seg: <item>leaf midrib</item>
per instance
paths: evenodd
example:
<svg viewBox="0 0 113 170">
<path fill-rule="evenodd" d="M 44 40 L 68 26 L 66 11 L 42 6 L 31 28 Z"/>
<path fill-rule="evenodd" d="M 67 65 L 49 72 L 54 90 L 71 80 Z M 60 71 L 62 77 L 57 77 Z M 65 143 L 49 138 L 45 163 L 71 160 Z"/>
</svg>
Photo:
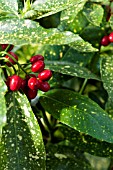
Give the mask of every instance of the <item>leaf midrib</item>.
<svg viewBox="0 0 113 170">
<path fill-rule="evenodd" d="M 13 92 L 13 98 L 14 108 L 13 106 L 14 113 L 13 111 L 14 115 L 14 126 L 15 138 L 15 142 L 16 146 L 15 147 L 15 151 L 17 158 L 17 165 L 16 163 L 17 167 L 17 170 L 20 170 L 20 166 L 18 165 L 20 165 L 20 161 L 18 160 L 20 160 L 18 152 L 16 153 L 16 149 L 18 151 L 17 148 L 18 150 L 18 145 L 17 132 L 16 118 L 16 113 L 17 115 L 15 107 L 15 105 L 16 107 L 15 102 L 16 104 L 15 99 L 16 101 L 15 96 L 15 92 Z"/>
<path fill-rule="evenodd" d="M 65 105 L 67 107 L 71 107 L 71 106 L 62 102 L 57 100 L 45 95 L 42 95 L 45 97 L 56 102 L 60 103 L 61 105 Z M 91 114 L 87 114 L 92 118 L 95 119 L 96 124 L 99 126 L 100 126 L 100 125 L 97 118 L 94 118 L 96 117 Z M 107 126 L 106 129 L 107 127 L 107 132 L 105 136 L 107 136 L 108 132 L 112 137 L 112 135 L 109 130 Z M 82 110 L 76 108 L 76 110 L 80 110 L 78 111 L 83 112 Z M 87 113 L 85 112 L 84 112 L 85 114 Z M 104 130 L 102 129 L 101 127 L 102 131 Z M 104 134 L 106 132 L 105 130 Z M 74 107 L 73 109 L 75 110 Z M 76 105 L 75 104 L 75 106 L 76 106 Z M 73 106 L 72 105 L 72 107 L 73 107 Z M 58 109 L 57 108 L 57 110 L 58 110 Z M 65 122 L 64 121 L 64 123 L 65 123 Z"/>
</svg>

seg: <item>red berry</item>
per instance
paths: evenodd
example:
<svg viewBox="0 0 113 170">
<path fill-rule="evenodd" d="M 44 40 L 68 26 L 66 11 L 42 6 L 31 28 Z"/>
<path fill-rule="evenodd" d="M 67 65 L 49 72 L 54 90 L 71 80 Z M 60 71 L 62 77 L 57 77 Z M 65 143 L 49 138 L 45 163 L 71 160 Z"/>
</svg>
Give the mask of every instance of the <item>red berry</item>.
<svg viewBox="0 0 113 170">
<path fill-rule="evenodd" d="M 48 80 L 52 77 L 52 74 L 51 70 L 44 70 L 38 74 L 38 78 L 43 81 L 47 81 Z"/>
<path fill-rule="evenodd" d="M 27 85 L 27 80 L 25 79 L 21 79 L 21 84 L 20 89 L 22 89 L 25 93 Z"/>
<path fill-rule="evenodd" d="M 36 55 L 31 57 L 30 62 L 33 63 L 40 60 L 44 61 L 44 57 L 41 55 Z"/>
<path fill-rule="evenodd" d="M 109 35 L 108 37 L 107 35 L 103 37 L 101 41 L 101 45 L 105 46 L 109 45 L 110 41 L 109 43 Z"/>
<path fill-rule="evenodd" d="M 2 51 L 3 50 L 5 50 L 9 44 L 1 44 Z M 10 45 L 10 48 L 7 50 L 10 51 L 13 49 L 14 45 Z"/>
<path fill-rule="evenodd" d="M 5 58 L 7 58 L 10 62 L 5 63 L 10 67 L 11 66 L 10 61 L 12 64 L 16 64 L 16 63 L 10 56 L 6 55 Z M 10 51 L 11 52 L 7 52 L 14 57 L 17 62 L 18 60 L 18 56 L 14 53 Z"/>
<path fill-rule="evenodd" d="M 29 99 L 34 99 L 37 95 L 37 90 L 32 90 L 29 88 L 28 87 L 27 93 L 28 94 L 26 94 Z"/>
<path fill-rule="evenodd" d="M 40 85 L 39 80 L 37 78 L 33 77 L 31 77 L 28 81 L 28 87 L 33 90 L 38 90 L 38 89 Z"/>
<path fill-rule="evenodd" d="M 112 44 L 113 40 L 113 33 L 112 31 L 109 35 L 109 40 Z"/>
<path fill-rule="evenodd" d="M 50 86 L 48 82 L 44 82 L 40 80 L 38 81 L 40 81 L 40 85 L 39 89 L 44 92 L 46 92 L 50 90 Z"/>
<path fill-rule="evenodd" d="M 15 91 L 19 90 L 19 87 L 20 89 L 22 79 L 17 75 L 12 75 L 14 76 L 11 76 L 9 84 L 10 90 Z"/>
<path fill-rule="evenodd" d="M 9 88 L 11 76 L 8 76 L 7 80 L 6 81 L 7 88 L 8 86 Z"/>
<path fill-rule="evenodd" d="M 40 72 L 44 70 L 45 65 L 43 61 L 39 60 L 40 61 L 37 61 L 33 63 L 31 68 L 32 72 Z"/>
</svg>

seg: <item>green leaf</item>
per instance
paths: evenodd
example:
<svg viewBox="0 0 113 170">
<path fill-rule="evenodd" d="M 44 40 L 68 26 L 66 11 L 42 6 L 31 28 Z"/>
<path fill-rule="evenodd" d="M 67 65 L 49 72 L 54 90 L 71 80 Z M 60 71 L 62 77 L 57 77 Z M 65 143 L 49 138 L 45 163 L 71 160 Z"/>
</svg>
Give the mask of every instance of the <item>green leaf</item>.
<svg viewBox="0 0 113 170">
<path fill-rule="evenodd" d="M 79 150 L 89 153 L 96 156 L 105 157 L 113 157 L 113 144 L 98 140 L 88 135 L 82 134 L 84 133 L 79 133 L 79 132 L 67 126 L 63 125 L 59 125 L 58 128 L 59 131 L 64 135 L 65 141 L 61 141 L 66 145 L 68 145 L 73 146 L 73 150 L 75 150 L 79 148 Z"/>
<path fill-rule="evenodd" d="M 70 46 L 77 50 L 77 51 L 84 52 L 90 52 L 97 51 L 99 50 L 93 47 L 92 46 L 91 44 L 85 41 L 77 34 L 75 34 L 76 38 L 76 40 L 74 42 L 70 43 Z"/>
<path fill-rule="evenodd" d="M 83 12 L 86 17 L 89 21 L 90 22 L 94 25 L 96 26 L 100 26 L 100 24 L 101 24 L 104 12 L 104 11 L 101 5 L 94 3 L 96 4 L 92 3 L 94 4 L 90 3 L 87 3 L 87 5 L 85 5 Z"/>
<path fill-rule="evenodd" d="M 100 73 L 101 71 L 101 77 L 104 87 L 107 91 L 109 95 L 109 97 L 113 102 L 113 56 L 109 55 L 105 56 L 102 60 L 101 64 L 101 68 Z"/>
<path fill-rule="evenodd" d="M 61 29 L 66 30 L 70 30 L 70 28 L 74 22 L 74 21 L 76 17 L 79 12 L 80 11 L 84 8 L 83 7 L 87 0 L 83 0 L 85 1 L 81 1 L 77 6 L 77 7 L 74 6 L 65 10 L 64 9 L 61 13 L 61 17 L 59 18 L 61 18 L 61 22 L 58 28 Z M 84 22 L 83 20 L 82 22 Z"/>
<path fill-rule="evenodd" d="M 18 5 L 17 0 L 12 0 L 14 1 L 10 0 L 0 0 L 0 13 L 2 11 L 8 13 L 6 12 L 11 13 L 12 13 L 16 15 L 18 14 L 17 10 L 18 12 Z"/>
<path fill-rule="evenodd" d="M 106 111 L 113 120 L 113 108 L 112 101 L 109 97 L 107 103 L 106 101 L 105 109 Z"/>
<path fill-rule="evenodd" d="M 67 52 L 70 47 L 69 47 L 66 45 L 46 45 L 42 47 L 42 52 L 43 50 L 45 60 L 50 61 L 54 61 L 61 60 L 61 59 Z"/>
<path fill-rule="evenodd" d="M 83 96 L 75 92 L 69 90 L 57 89 L 53 90 L 51 90 L 51 91 L 43 95 L 40 99 L 40 101 L 42 105 L 45 109 L 46 110 L 61 122 L 80 132 L 82 132 L 91 136 L 97 139 L 105 141 L 111 143 L 113 143 L 113 120 L 110 119 L 107 113 L 94 102 L 85 96 Z"/>
<path fill-rule="evenodd" d="M 66 9 L 74 6 L 75 8 L 75 9 L 79 7 L 77 6 L 85 1 L 87 0 L 75 0 L 77 1 L 73 0 L 61 0 L 63 1 L 56 0 L 52 1 L 54 0 L 46 0 L 45 2 L 43 1 L 36 1 L 32 4 L 31 8 L 34 10 L 38 11 L 41 16 L 37 18 L 40 18 L 51 15 L 64 10 Z M 46 14 L 43 14 L 44 13 Z"/>
<path fill-rule="evenodd" d="M 4 97 L 7 90 L 7 87 L 4 82 L 2 76 L 2 70 L 0 67 L 0 136 L 1 138 L 2 128 L 4 126 L 6 118 L 6 111 L 7 113 L 6 108 L 5 97 Z"/>
<path fill-rule="evenodd" d="M 110 19 L 111 20 L 109 20 L 111 28 L 113 29 L 113 16 L 111 14 Z"/>
<path fill-rule="evenodd" d="M 102 37 L 105 35 L 105 29 L 106 28 L 97 26 L 91 25 L 89 25 L 85 27 L 81 33 L 81 37 L 85 40 L 83 41 L 87 41 L 92 44 L 93 47 L 99 48 Z"/>
<path fill-rule="evenodd" d="M 84 52 L 86 53 L 78 51 L 72 48 L 68 49 L 67 51 L 62 58 L 62 61 L 68 61 L 69 62 L 78 64 L 79 66 L 83 66 L 83 67 L 89 64 L 91 60 L 95 53 L 93 52 L 91 53 L 90 51 L 89 53 L 87 52 L 88 53 Z"/>
<path fill-rule="evenodd" d="M 109 0 L 103 0 L 105 1 L 101 0 L 89 0 L 92 2 L 100 2 L 108 4 L 109 2 Z"/>
<path fill-rule="evenodd" d="M 67 25 L 68 30 L 69 30 L 75 33 L 80 33 L 89 23 L 87 19 L 83 14 L 83 11 L 80 11 L 75 17 L 72 23 Z"/>
<path fill-rule="evenodd" d="M 26 97 L 18 92 L 10 92 L 6 95 L 7 107 L 7 123 L 4 128 L 3 131 L 2 141 L 1 152 L 1 159 L 0 157 L 1 163 L 1 170 L 8 169 L 22 170 L 23 169 L 36 169 L 45 170 L 45 151 L 41 133 L 38 123 L 32 111 L 29 103 Z"/>
<path fill-rule="evenodd" d="M 51 44 L 49 45 L 55 44 L 60 45 L 64 44 L 68 44 L 77 40 L 77 39 L 76 35 L 69 31 L 61 32 L 57 30 L 59 29 L 45 29 L 38 24 L 38 23 L 34 21 L 21 19 L 16 19 L 17 18 L 13 19 L 10 20 L 8 19 L 6 20 L 0 21 L 0 43 L 9 44 L 19 45 L 28 44 L 34 44 L 38 43 L 45 44 Z"/>
<path fill-rule="evenodd" d="M 27 19 L 33 19 L 31 20 L 37 19 L 38 14 L 39 15 L 37 11 L 33 10 L 29 10 L 24 14 L 24 18 Z"/>
<path fill-rule="evenodd" d="M 62 61 L 45 61 L 46 65 L 46 68 L 50 69 L 56 72 L 58 72 L 63 74 L 72 75 L 70 76 L 75 76 L 83 78 L 92 79 L 100 80 L 99 77 L 92 73 L 86 68 L 85 67 L 81 67 L 81 66 L 75 63 L 75 64 L 70 62 Z"/>
<path fill-rule="evenodd" d="M 19 10 L 22 11 L 23 7 L 22 1 L 21 0 L 17 0 L 18 6 L 18 12 Z"/>
<path fill-rule="evenodd" d="M 47 166 L 47 170 L 76 170 L 74 169 L 79 170 L 90 170 L 92 169 L 88 161 L 83 154 L 84 153 L 82 153 L 77 150 L 77 151 L 72 149 L 74 148 L 70 146 L 66 146 L 58 144 L 49 144 L 49 146 L 48 144 L 46 148 L 47 156 L 47 160 L 46 162 Z"/>
</svg>

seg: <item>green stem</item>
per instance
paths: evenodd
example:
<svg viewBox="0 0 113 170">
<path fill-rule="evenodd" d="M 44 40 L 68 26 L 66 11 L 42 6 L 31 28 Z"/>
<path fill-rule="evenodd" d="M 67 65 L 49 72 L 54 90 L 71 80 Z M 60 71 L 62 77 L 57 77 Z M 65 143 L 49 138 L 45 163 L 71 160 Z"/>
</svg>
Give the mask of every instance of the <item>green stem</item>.
<svg viewBox="0 0 113 170">
<path fill-rule="evenodd" d="M 5 51 L 1 51 L 0 54 L 2 54 L 7 55 L 11 58 L 16 62 L 18 61 L 12 56 L 12 55 Z M 2 55 L 2 56 L 3 56 L 4 55 Z"/>
<path fill-rule="evenodd" d="M 0 60 L 4 60 L 5 58 L 4 57 L 0 57 Z"/>
<path fill-rule="evenodd" d="M 44 121 L 50 133 L 51 133 L 51 129 L 52 129 L 47 117 L 44 109 L 39 101 L 38 100 L 38 105 L 40 108 L 42 112 Z"/>
<path fill-rule="evenodd" d="M 7 65 L 5 65 L 6 70 L 9 72 L 10 75 L 13 73 L 11 71 L 10 68 Z M 13 69 L 14 69 L 14 68 Z M 15 70 L 14 70 L 15 71 Z"/>
<path fill-rule="evenodd" d="M 7 55 L 15 61 L 15 62 L 21 69 L 26 75 L 27 73 L 18 62 L 13 56 L 5 51 L 1 51 L 0 54 L 4 54 Z M 8 61 L 10 62 L 9 59 Z M 12 64 L 12 66 L 13 66 L 13 65 Z"/>
<path fill-rule="evenodd" d="M 79 94 L 82 94 L 87 83 L 88 79 L 85 79 L 79 92 Z"/>
<path fill-rule="evenodd" d="M 17 64 L 25 74 L 28 74 L 18 62 L 17 63 Z"/>
<path fill-rule="evenodd" d="M 9 77 L 8 76 L 7 72 L 5 67 L 4 66 L 3 70 L 5 78 Z"/>
<path fill-rule="evenodd" d="M 17 73 L 16 69 L 15 68 L 12 63 L 10 63 L 12 66 L 15 73 Z M 3 66 L 0 67 L 2 68 L 7 68 L 8 72 L 9 70 L 7 65 Z M 11 73 L 11 72 L 10 71 L 10 73 Z"/>
<path fill-rule="evenodd" d="M 9 44 L 5 50 L 3 50 L 7 52 L 11 45 Z"/>
</svg>

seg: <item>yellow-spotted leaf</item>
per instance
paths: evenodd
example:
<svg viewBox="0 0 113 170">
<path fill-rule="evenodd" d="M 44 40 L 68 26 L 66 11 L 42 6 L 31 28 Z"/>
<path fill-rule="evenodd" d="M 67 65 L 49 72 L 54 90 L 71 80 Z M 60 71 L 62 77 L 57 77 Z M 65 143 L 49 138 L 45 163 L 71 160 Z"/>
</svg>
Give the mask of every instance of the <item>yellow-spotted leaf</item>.
<svg viewBox="0 0 113 170">
<path fill-rule="evenodd" d="M 32 4 L 31 8 L 34 10 L 39 12 L 40 16 L 41 17 L 37 17 L 40 18 L 51 15 L 64 10 L 68 8 L 70 8 L 74 6 L 76 8 L 74 9 L 79 8 L 77 7 L 85 1 L 87 0 L 75 0 L 77 1 L 73 0 L 61 0 L 63 1 L 57 0 L 52 1 L 54 0 L 45 0 L 43 1 L 36 1 Z"/>
<path fill-rule="evenodd" d="M 101 64 L 101 71 L 100 69 L 101 73 L 101 77 L 103 82 L 104 87 L 108 93 L 109 94 L 109 98 L 113 101 L 113 56 L 111 55 L 109 55 L 105 56 L 107 55 L 103 56 L 103 58 Z"/>
<path fill-rule="evenodd" d="M 44 62 L 46 63 L 46 68 L 50 69 L 56 72 L 68 75 L 75 76 L 83 78 L 92 79 L 100 80 L 98 76 L 92 73 L 91 71 L 84 67 L 82 67 L 78 64 L 70 62 L 64 61 L 48 61 Z"/>
<path fill-rule="evenodd" d="M 7 87 L 4 81 L 3 82 L 2 74 L 2 70 L 0 67 L 0 136 L 1 138 L 2 128 L 4 125 L 6 118 L 6 107 L 5 98 L 5 94 L 7 90 Z"/>
<path fill-rule="evenodd" d="M 18 92 L 10 92 L 6 95 L 7 113 L 7 123 L 4 127 L 3 129 L 2 140 L 2 144 L 0 150 L 0 159 L 1 161 L 0 165 L 1 165 L 0 169 L 3 170 L 7 169 L 10 170 L 25 170 L 37 170 L 35 169 L 45 170 L 45 151 L 41 133 L 40 128 L 36 119 L 36 118 L 33 113 L 29 103 L 25 95 L 23 95 Z"/>
<path fill-rule="evenodd" d="M 61 122 L 78 131 L 89 135 L 100 140 L 107 141 L 105 142 L 113 143 L 113 121 L 109 116 L 103 109 L 99 107 L 100 106 L 87 97 L 79 94 L 70 90 L 60 89 L 54 89 L 45 94 L 42 95 L 42 97 L 40 97 L 40 101 L 42 105 L 45 109 L 46 110 Z"/>
<path fill-rule="evenodd" d="M 77 41 L 78 37 L 78 36 L 73 33 L 69 31 L 60 32 L 58 29 L 45 29 L 38 24 L 37 22 L 26 19 L 27 20 L 14 18 L 13 19 L 9 19 L 3 20 L 0 21 L 0 43 L 4 43 L 17 45 L 30 44 L 38 44 L 36 43 L 45 44 L 51 44 L 49 45 L 55 44 L 59 45 L 73 43 L 71 42 Z M 89 47 L 91 51 L 96 51 L 98 50 L 92 47 Z"/>
<path fill-rule="evenodd" d="M 49 170 L 79 170 L 79 169 L 82 170 L 92 170 L 91 166 L 87 159 L 85 157 L 83 153 L 81 152 L 78 151 L 80 150 L 75 150 L 73 147 L 69 146 L 62 145 L 58 144 L 49 144 L 46 148 L 47 158 L 46 165 L 47 165 L 46 169 Z"/>
<path fill-rule="evenodd" d="M 103 18 L 104 11 L 101 5 L 95 3 L 95 4 L 88 2 L 84 8 L 83 12 L 86 17 L 89 21 L 89 22 L 93 24 L 93 25 L 100 26 L 101 23 Z"/>
<path fill-rule="evenodd" d="M 16 14 L 17 16 L 18 12 L 18 5 L 17 0 L 12 0 L 14 1 L 10 0 L 0 0 L 0 13 L 3 13 L 1 12 L 5 13 L 9 13 Z"/>
</svg>

